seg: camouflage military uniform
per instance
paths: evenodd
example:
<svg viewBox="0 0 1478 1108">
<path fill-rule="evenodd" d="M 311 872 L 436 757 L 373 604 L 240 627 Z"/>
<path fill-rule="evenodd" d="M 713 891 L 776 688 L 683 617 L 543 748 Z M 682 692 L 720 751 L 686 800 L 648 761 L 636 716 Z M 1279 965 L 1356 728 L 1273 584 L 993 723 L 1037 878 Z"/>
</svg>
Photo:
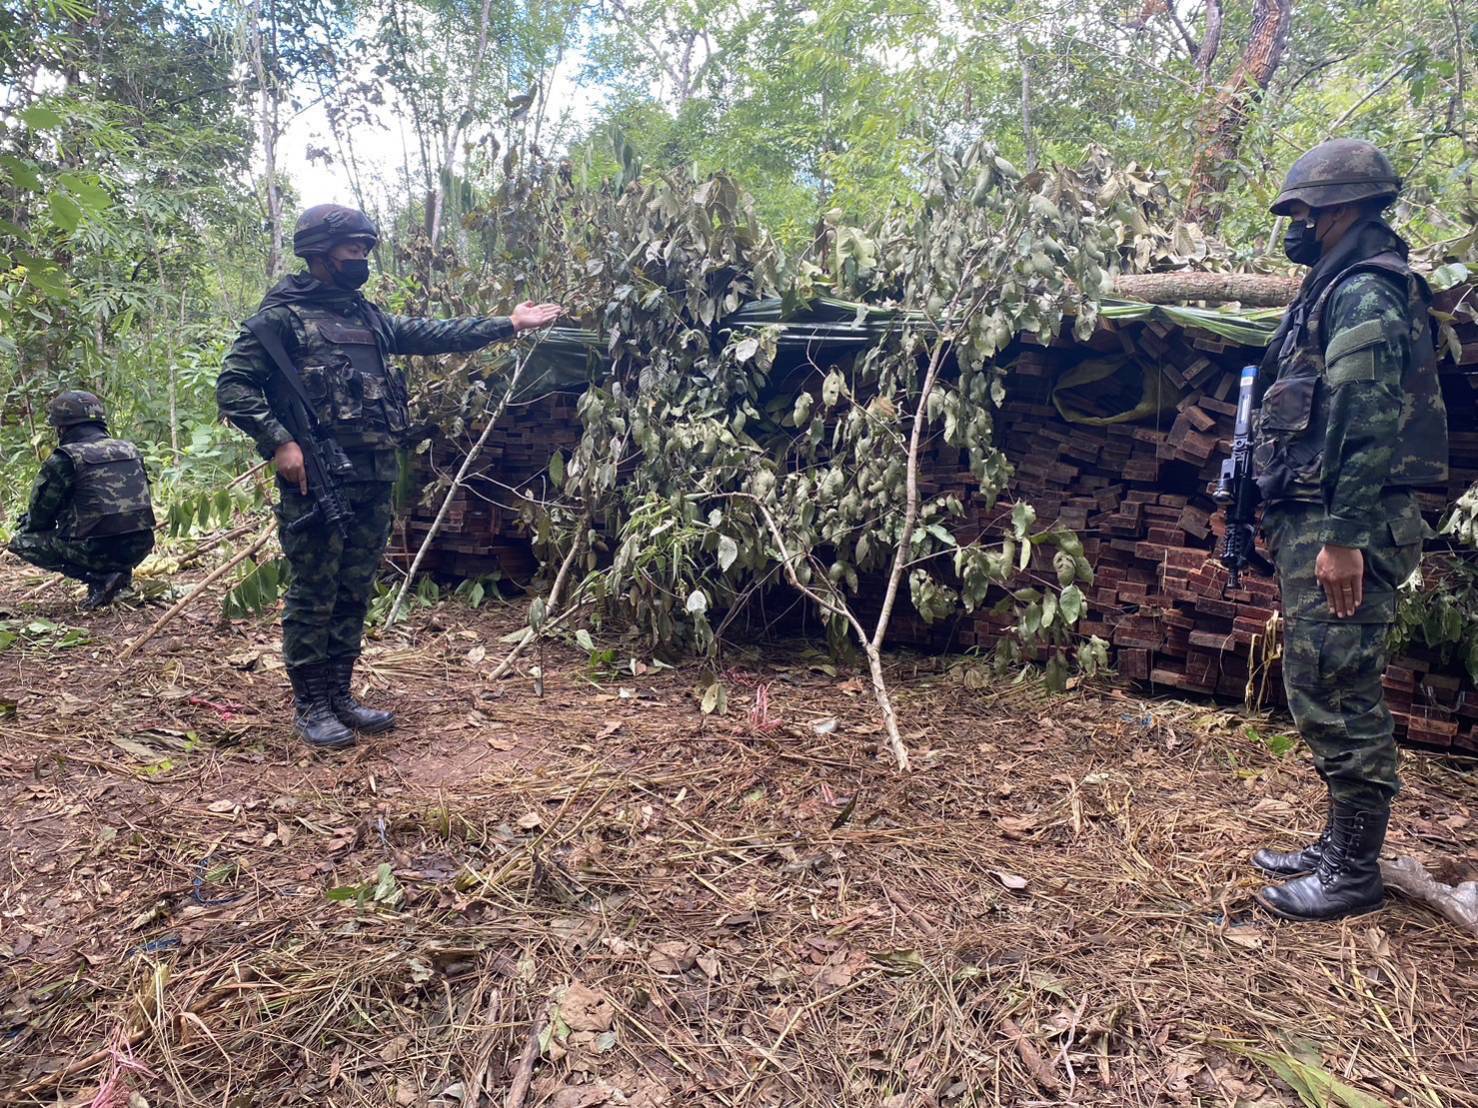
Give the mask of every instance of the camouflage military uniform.
<svg viewBox="0 0 1478 1108">
<path fill-rule="evenodd" d="M 285 279 L 269 292 L 257 314 L 246 321 L 227 357 L 216 386 L 221 414 L 252 437 L 262 455 L 278 463 L 279 535 L 294 575 L 283 608 L 283 653 L 294 702 L 294 732 L 313 748 L 338 750 L 355 742 L 354 732 L 375 734 L 395 726 L 394 712 L 358 703 L 352 684 L 371 588 L 392 524 L 391 490 L 398 473 L 397 451 L 408 430 L 408 399 L 403 373 L 390 362 L 393 356 L 469 352 L 517 332 L 512 318 L 474 318 L 438 321 L 391 316 L 358 293 L 370 274 L 369 255 L 379 240 L 378 228 L 365 213 L 332 203 L 309 207 L 299 217 L 293 235 L 293 252 L 308 262 L 308 271 Z M 521 317 L 527 326 L 552 321 L 559 308 L 549 304 Z M 315 496 L 314 482 L 332 480 L 336 495 L 328 505 Z"/>
<path fill-rule="evenodd" d="M 1417 566 L 1426 532 L 1411 484 L 1427 482 L 1413 464 L 1434 453 L 1445 459 L 1445 418 L 1440 393 L 1430 398 L 1422 418 L 1415 418 L 1404 380 L 1420 358 L 1413 346 L 1426 330 L 1425 317 L 1413 324 L 1410 296 L 1384 273 L 1365 271 L 1333 282 L 1323 320 L 1329 339 L 1324 347 L 1323 375 L 1310 378 L 1312 411 L 1289 390 L 1264 397 L 1264 433 L 1304 423 L 1323 428 L 1323 440 L 1311 453 L 1308 468 L 1268 504 L 1263 523 L 1277 563 L 1284 617 L 1283 677 L 1292 714 L 1334 799 L 1364 808 L 1389 804 L 1399 788 L 1393 723 L 1379 682 L 1386 663 L 1385 642 L 1395 618 L 1397 590 Z M 1352 618 L 1336 619 L 1314 574 L 1315 561 L 1325 544 L 1359 548 L 1366 564 L 1363 600 Z M 1296 340 L 1280 367 L 1289 370 L 1306 351 Z M 1292 434 L 1289 452 L 1298 458 L 1297 445 L 1308 437 Z M 1413 442 L 1413 420 L 1427 440 Z M 1279 381 L 1299 380 L 1280 371 Z"/>
<path fill-rule="evenodd" d="M 347 536 L 321 525 L 292 533 L 286 525 L 313 510 L 313 499 L 278 479 L 280 538 L 293 572 L 283 614 L 283 656 L 289 668 L 358 656 L 369 595 L 392 525 L 391 488 L 398 475 L 397 449 L 408 422 L 403 375 L 389 364 L 389 357 L 471 351 L 514 334 L 507 318 L 469 318 L 439 321 L 389 315 L 357 293 L 326 286 L 305 273 L 284 279 L 267 297 L 261 315 L 278 336 L 297 369 L 321 427 L 335 437 L 353 464 L 354 476 L 341 489 L 354 512 Z M 281 404 L 271 361 L 254 335 L 244 327 L 226 358 L 217 383 L 217 399 L 222 415 L 253 438 L 262 457 L 271 458 L 278 447 L 293 440 L 274 404 Z"/>
<path fill-rule="evenodd" d="M 1282 918 L 1325 922 L 1378 908 L 1385 896 L 1379 860 L 1399 784 L 1392 718 L 1382 692 L 1386 640 L 1395 615 L 1398 588 L 1417 566 L 1425 530 L 1413 490 L 1447 478 L 1447 423 L 1437 371 L 1429 288 L 1407 265 L 1408 246 L 1380 217 L 1400 191 L 1400 179 L 1385 153 L 1364 140 L 1334 138 L 1305 153 L 1291 166 L 1270 211 L 1291 218 L 1282 245 L 1291 262 L 1311 266 L 1268 351 L 1257 380 L 1255 472 L 1282 593 L 1285 685 L 1291 710 L 1328 790 L 1328 816 L 1318 839 L 1292 851 L 1260 847 L 1251 859 L 1263 871 L 1289 880 L 1257 891 L 1256 902 Z"/>
<path fill-rule="evenodd" d="M 146 558 L 154 544 L 152 508 L 149 502 L 147 478 L 137 451 L 131 444 L 110 438 L 101 427 L 85 425 L 64 430 L 60 447 L 43 463 L 37 475 L 27 512 L 9 546 L 11 552 L 37 567 L 83 581 L 130 571 Z"/>
<path fill-rule="evenodd" d="M 1402 266 L 1373 266 L 1368 258 L 1332 281 L 1301 325 L 1291 328 L 1279 353 L 1278 378 L 1263 396 L 1257 464 L 1267 501 L 1263 524 L 1276 560 L 1285 618 L 1284 677 L 1290 709 L 1334 800 L 1362 807 L 1387 806 L 1399 788 L 1392 720 L 1380 684 L 1386 661 L 1385 642 L 1396 614 L 1397 590 L 1416 567 L 1426 531 L 1412 487 L 1441 479 L 1446 463 L 1446 418 L 1437 384 L 1423 285 Z M 1316 558 L 1325 544 L 1361 549 L 1365 563 L 1362 603 L 1352 617 L 1337 620 L 1315 575 Z"/>
</svg>

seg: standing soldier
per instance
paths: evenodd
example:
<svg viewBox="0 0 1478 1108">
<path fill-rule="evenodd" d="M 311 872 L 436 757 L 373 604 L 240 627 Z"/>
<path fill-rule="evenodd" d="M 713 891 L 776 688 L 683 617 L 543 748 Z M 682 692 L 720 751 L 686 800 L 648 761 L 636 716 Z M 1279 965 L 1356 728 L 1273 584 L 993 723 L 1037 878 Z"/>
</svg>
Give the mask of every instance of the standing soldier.
<svg viewBox="0 0 1478 1108">
<path fill-rule="evenodd" d="M 137 448 L 131 443 L 109 437 L 104 406 L 97 396 L 87 391 L 66 391 L 53 398 L 48 408 L 48 422 L 58 430 L 59 445 L 37 474 L 27 513 L 22 517 L 9 549 L 21 558 L 41 568 L 86 582 L 89 590 L 81 606 L 91 610 L 106 606 L 132 581 L 132 571 L 153 549 L 155 524 L 147 475 Z"/>
<path fill-rule="evenodd" d="M 1289 707 L 1329 793 L 1328 822 L 1317 841 L 1291 853 L 1258 850 L 1254 864 L 1289 881 L 1261 889 L 1256 899 L 1279 916 L 1298 920 L 1328 920 L 1375 909 L 1385 895 L 1378 862 L 1393 799 L 1399 788 L 1392 719 L 1382 692 L 1386 640 L 1395 617 L 1398 588 L 1416 568 L 1427 529 L 1420 514 L 1414 488 L 1444 482 L 1447 471 L 1447 422 L 1439 385 L 1428 285 L 1407 264 L 1408 247 L 1381 216 L 1399 194 L 1400 180 L 1383 152 L 1361 140 L 1334 140 L 1317 146 L 1295 161 L 1271 210 L 1292 220 L 1283 245 L 1290 260 L 1311 267 L 1263 363 L 1255 467 L 1265 509 L 1264 528 L 1276 561 L 1285 619 L 1283 667 Z"/>
<path fill-rule="evenodd" d="M 294 731 L 311 746 L 337 749 L 355 742 L 351 729 L 373 734 L 393 727 L 394 715 L 359 704 L 350 691 L 373 580 L 392 526 L 392 486 L 398 475 L 397 449 L 408 426 L 408 396 L 403 372 L 390 363 L 394 356 L 465 352 L 553 322 L 561 312 L 559 305 L 523 303 L 510 316 L 435 321 L 390 315 L 358 292 L 369 276 L 368 255 L 379 239 L 375 224 L 359 210 L 320 204 L 303 212 L 294 230 L 294 252 L 308 263 L 308 270 L 285 278 L 270 290 L 256 315 L 247 320 L 226 358 L 216 386 L 221 415 L 253 438 L 260 453 L 274 462 L 279 493 L 279 537 L 293 573 L 283 612 L 283 656 L 294 694 Z M 324 488 L 324 469 L 313 462 L 327 457 L 332 489 Z M 324 510 L 323 494 L 331 493 L 333 511 Z"/>
</svg>

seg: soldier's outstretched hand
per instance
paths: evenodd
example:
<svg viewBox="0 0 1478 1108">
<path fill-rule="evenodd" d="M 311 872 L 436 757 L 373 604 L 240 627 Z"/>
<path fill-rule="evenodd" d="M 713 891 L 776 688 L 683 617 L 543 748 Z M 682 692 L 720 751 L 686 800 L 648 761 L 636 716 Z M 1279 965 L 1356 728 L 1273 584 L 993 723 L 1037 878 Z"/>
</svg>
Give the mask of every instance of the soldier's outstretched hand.
<svg viewBox="0 0 1478 1108">
<path fill-rule="evenodd" d="M 510 318 L 515 330 L 519 332 L 546 327 L 558 319 L 563 312 L 562 306 L 554 303 L 536 304 L 530 300 L 518 305 L 514 308 Z"/>
</svg>

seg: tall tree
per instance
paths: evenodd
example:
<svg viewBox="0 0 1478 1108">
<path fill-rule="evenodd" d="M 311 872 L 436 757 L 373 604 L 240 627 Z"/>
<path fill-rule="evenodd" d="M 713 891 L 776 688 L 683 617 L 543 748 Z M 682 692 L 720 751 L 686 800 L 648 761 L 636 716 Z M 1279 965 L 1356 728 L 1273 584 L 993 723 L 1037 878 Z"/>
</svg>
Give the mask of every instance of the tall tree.
<svg viewBox="0 0 1478 1108">
<path fill-rule="evenodd" d="M 1186 203 L 1187 216 L 1206 226 L 1214 226 L 1221 210 L 1215 198 L 1223 191 L 1241 147 L 1250 111 L 1259 103 L 1283 60 L 1292 20 L 1292 0 L 1255 0 L 1250 27 L 1238 62 L 1229 79 L 1216 91 L 1201 115 L 1195 161 L 1192 165 Z M 1207 37 L 1196 53 L 1196 63 L 1203 75 L 1208 75 L 1220 49 L 1223 31 L 1222 0 L 1206 0 Z"/>
<path fill-rule="evenodd" d="M 266 274 L 270 281 L 282 271 L 284 256 L 284 186 L 280 167 L 281 143 L 289 123 L 310 105 L 332 99 L 338 88 L 339 67 L 352 39 L 355 18 L 351 0 L 246 0 L 239 12 L 239 48 L 248 76 L 243 89 L 249 101 L 263 168 L 259 190 L 269 237 Z M 320 96 L 309 100 L 315 90 Z"/>
<path fill-rule="evenodd" d="M 566 50 L 575 40 L 585 0 L 555 0 L 551 3 L 528 4 L 513 0 L 383 0 L 373 12 L 376 54 L 381 58 L 378 70 L 393 90 L 415 146 L 406 146 L 405 181 L 419 180 L 419 222 L 434 250 L 442 245 L 449 226 L 474 203 L 466 172 L 473 164 L 486 180 L 504 173 L 499 155 L 511 165 L 533 141 L 544 117 L 548 93 Z"/>
<path fill-rule="evenodd" d="M 265 17 L 261 0 L 250 0 L 246 13 L 246 48 L 254 84 L 257 103 L 256 123 L 263 161 L 263 189 L 269 235 L 266 275 L 270 282 L 281 271 L 284 235 L 282 193 L 278 171 L 278 146 L 282 130 L 280 105 L 283 96 L 275 75 L 268 70 L 268 59 L 274 55 L 276 4 L 270 4 L 271 17 Z"/>
</svg>

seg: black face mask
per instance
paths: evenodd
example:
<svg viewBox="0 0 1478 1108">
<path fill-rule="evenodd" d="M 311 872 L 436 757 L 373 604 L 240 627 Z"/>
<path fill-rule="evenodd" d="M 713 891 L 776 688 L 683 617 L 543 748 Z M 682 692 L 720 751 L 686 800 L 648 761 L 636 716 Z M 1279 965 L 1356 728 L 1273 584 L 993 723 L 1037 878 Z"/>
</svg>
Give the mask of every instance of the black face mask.
<svg viewBox="0 0 1478 1108">
<path fill-rule="evenodd" d="M 369 279 L 369 259 L 347 259 L 334 264 L 331 268 L 335 284 L 342 289 L 353 291 L 362 287 Z"/>
<path fill-rule="evenodd" d="M 1294 220 L 1284 235 L 1283 248 L 1286 255 L 1293 263 L 1311 266 L 1318 262 L 1322 253 L 1322 247 L 1316 237 L 1315 219 L 1311 218 L 1307 220 Z"/>
</svg>

